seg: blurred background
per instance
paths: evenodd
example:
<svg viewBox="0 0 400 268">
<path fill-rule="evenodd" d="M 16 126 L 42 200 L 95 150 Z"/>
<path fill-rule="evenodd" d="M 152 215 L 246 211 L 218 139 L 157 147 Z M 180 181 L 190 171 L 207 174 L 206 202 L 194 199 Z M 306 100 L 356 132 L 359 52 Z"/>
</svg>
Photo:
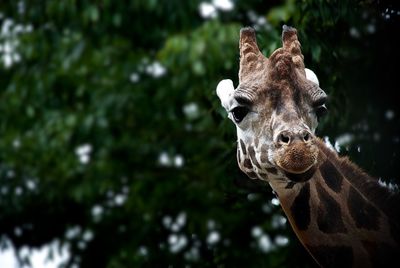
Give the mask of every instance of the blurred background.
<svg viewBox="0 0 400 268">
<path fill-rule="evenodd" d="M 249 26 L 256 28 L 259 47 L 266 56 L 281 45 L 282 24 L 292 25 L 298 29 L 306 66 L 317 73 L 322 88 L 329 94 L 328 114 L 320 124 L 316 134 L 331 144 L 341 155 L 346 155 L 370 174 L 389 184 L 399 183 L 400 123 L 400 107 L 398 98 L 400 9 L 394 2 L 373 0 L 357 1 L 288 0 L 284 1 L 238 0 L 183 1 L 179 0 L 91 1 L 62 0 L 64 1 L 21 0 L 0 2 L 0 267 L 304 267 L 316 266 L 297 240 L 269 186 L 265 182 L 249 180 L 236 166 L 235 127 L 228 119 L 214 91 L 220 79 L 231 78 L 237 86 L 239 57 L 238 44 L 240 27 Z"/>
</svg>

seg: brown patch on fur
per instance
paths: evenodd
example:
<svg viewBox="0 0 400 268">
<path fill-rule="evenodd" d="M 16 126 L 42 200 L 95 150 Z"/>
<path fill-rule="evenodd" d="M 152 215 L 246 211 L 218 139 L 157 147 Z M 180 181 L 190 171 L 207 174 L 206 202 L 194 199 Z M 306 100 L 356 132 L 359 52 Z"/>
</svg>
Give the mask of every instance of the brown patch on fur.
<svg viewBox="0 0 400 268">
<path fill-rule="evenodd" d="M 290 208 L 290 211 L 296 226 L 299 230 L 307 230 L 311 221 L 311 217 L 310 196 L 310 187 L 309 183 L 305 183 L 295 198 Z"/>
<path fill-rule="evenodd" d="M 261 169 L 261 167 L 256 158 L 255 151 L 253 146 L 249 146 L 248 150 L 249 152 L 250 157 L 253 164 L 260 169 Z"/>
<path fill-rule="evenodd" d="M 260 172 L 258 173 L 259 177 L 260 177 L 265 180 L 268 180 L 269 178 L 267 173 Z"/>
<path fill-rule="evenodd" d="M 342 187 L 343 176 L 339 173 L 333 164 L 329 161 L 325 161 L 325 162 L 321 164 L 319 169 L 322 177 L 329 188 L 338 193 L 341 191 Z"/>
<path fill-rule="evenodd" d="M 249 178 L 253 179 L 257 179 L 258 177 L 256 173 L 252 171 L 253 172 L 246 172 L 246 174 Z"/>
<path fill-rule="evenodd" d="M 253 169 L 253 166 L 250 160 L 251 159 L 246 158 L 244 161 L 243 166 L 248 169 Z"/>
<path fill-rule="evenodd" d="M 319 230 L 325 233 L 346 233 L 347 229 L 344 224 L 342 217 L 341 218 L 342 212 L 339 203 L 331 196 L 329 194 L 324 188 L 321 184 L 317 183 L 317 189 L 319 201 L 318 205 L 317 214 L 317 222 Z"/>
<path fill-rule="evenodd" d="M 272 168 L 268 168 L 266 169 L 268 173 L 277 174 L 278 172 L 278 170 L 274 167 L 270 167 Z"/>
<path fill-rule="evenodd" d="M 379 221 L 381 217 L 380 212 L 371 204 L 355 189 L 352 186 L 349 191 L 349 194 L 347 202 L 350 214 L 354 221 L 357 228 L 364 228 L 370 230 L 379 230 Z"/>
</svg>

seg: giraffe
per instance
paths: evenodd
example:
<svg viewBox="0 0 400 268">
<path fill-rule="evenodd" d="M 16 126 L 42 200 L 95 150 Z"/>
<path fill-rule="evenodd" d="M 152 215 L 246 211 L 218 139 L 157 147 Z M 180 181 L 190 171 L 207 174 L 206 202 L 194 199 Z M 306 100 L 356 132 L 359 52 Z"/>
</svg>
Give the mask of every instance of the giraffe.
<svg viewBox="0 0 400 268">
<path fill-rule="evenodd" d="M 282 47 L 277 49 L 267 58 L 259 50 L 254 29 L 249 27 L 241 29 L 239 45 L 240 55 L 239 84 L 235 90 L 232 80 L 224 79 L 217 86 L 217 94 L 230 119 L 235 123 L 237 132 L 237 161 L 240 168 L 249 178 L 267 181 L 276 194 L 292 228 L 302 244 L 321 267 L 378 267 L 399 265 L 400 249 L 400 208 L 400 195 L 381 185 L 379 181 L 369 176 L 346 157 L 341 157 L 314 134 L 319 120 L 327 111 L 325 105 L 328 96 L 319 86 L 318 77 L 310 70 L 305 68 L 301 47 L 295 28 L 284 25 L 282 33 Z"/>
</svg>

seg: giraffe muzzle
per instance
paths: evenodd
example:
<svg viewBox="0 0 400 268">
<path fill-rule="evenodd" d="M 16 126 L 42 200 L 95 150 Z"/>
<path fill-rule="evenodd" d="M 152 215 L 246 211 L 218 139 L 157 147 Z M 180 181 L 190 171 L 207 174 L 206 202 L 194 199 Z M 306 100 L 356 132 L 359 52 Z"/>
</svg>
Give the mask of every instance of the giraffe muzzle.
<svg viewBox="0 0 400 268">
<path fill-rule="evenodd" d="M 318 153 L 318 149 L 314 141 L 314 136 L 308 131 L 304 130 L 296 133 L 288 131 L 283 131 L 277 135 L 276 143 L 276 148 L 275 161 L 279 168 L 280 168 L 286 173 L 297 174 L 301 174 L 306 172 L 312 168 L 317 162 Z"/>
</svg>

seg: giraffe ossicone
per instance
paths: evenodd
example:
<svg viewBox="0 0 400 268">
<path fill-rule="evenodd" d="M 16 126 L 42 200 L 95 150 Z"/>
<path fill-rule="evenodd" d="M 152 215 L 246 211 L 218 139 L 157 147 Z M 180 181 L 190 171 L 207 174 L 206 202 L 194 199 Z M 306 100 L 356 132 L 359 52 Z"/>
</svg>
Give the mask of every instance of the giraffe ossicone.
<svg viewBox="0 0 400 268">
<path fill-rule="evenodd" d="M 305 67 L 296 29 L 284 25 L 282 33 L 282 47 L 277 49 L 267 58 L 259 50 L 254 29 L 248 27 L 241 30 L 239 44 L 240 56 L 239 83 L 235 90 L 232 80 L 224 79 L 217 86 L 217 94 L 230 119 L 235 123 L 237 132 L 237 159 L 240 169 L 252 179 L 261 179 L 267 181 L 277 195 L 294 231 L 302 243 L 318 264 L 324 267 L 379 267 L 394 263 L 400 264 L 397 257 L 400 252 L 400 196 L 383 187 L 378 180 L 370 177 L 346 158 L 340 157 L 321 140 L 315 136 L 315 130 L 321 117 L 326 113 L 325 103 L 327 99 L 325 92 L 320 88 L 318 79 L 314 72 Z"/>
</svg>

